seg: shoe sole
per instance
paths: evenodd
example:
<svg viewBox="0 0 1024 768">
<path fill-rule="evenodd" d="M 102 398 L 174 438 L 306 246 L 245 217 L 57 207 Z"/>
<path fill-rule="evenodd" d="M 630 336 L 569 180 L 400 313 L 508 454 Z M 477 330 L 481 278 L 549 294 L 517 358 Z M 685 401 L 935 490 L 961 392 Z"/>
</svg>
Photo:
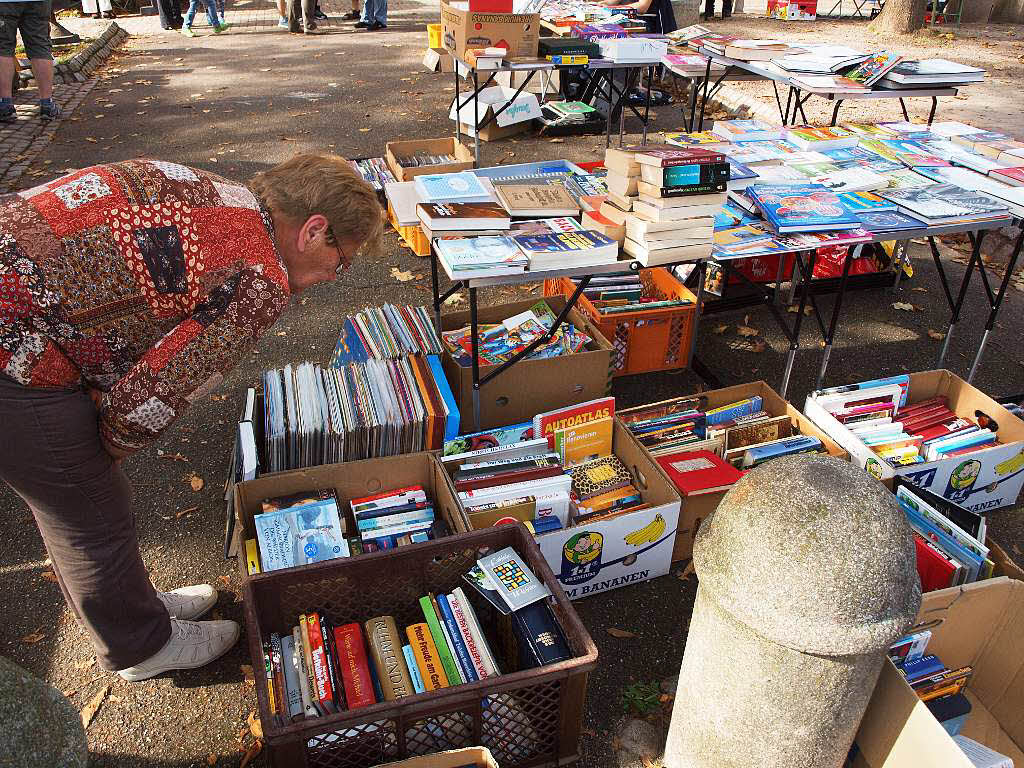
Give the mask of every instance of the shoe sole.
<svg viewBox="0 0 1024 768">
<path fill-rule="evenodd" d="M 233 641 L 228 645 L 218 654 L 200 663 L 188 664 L 179 664 L 169 665 L 151 670 L 141 674 L 137 673 L 126 675 L 121 672 L 116 673 L 123 679 L 130 682 L 134 682 L 146 680 L 166 673 L 172 671 L 197 669 L 206 666 L 220 658 L 234 648 L 237 644 L 240 637 L 240 627 L 238 627 Z"/>
</svg>

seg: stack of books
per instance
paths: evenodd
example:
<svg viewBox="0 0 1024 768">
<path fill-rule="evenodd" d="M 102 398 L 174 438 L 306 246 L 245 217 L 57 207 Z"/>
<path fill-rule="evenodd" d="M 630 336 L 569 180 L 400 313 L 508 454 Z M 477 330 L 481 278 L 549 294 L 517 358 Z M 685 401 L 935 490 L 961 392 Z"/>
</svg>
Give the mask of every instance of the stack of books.
<svg viewBox="0 0 1024 768">
<path fill-rule="evenodd" d="M 308 362 L 263 373 L 265 451 L 267 470 L 271 472 L 440 448 L 446 436 L 457 434 L 460 414 L 437 355 L 415 355 L 396 359 L 379 360 L 375 358 L 323 368 Z"/>
<path fill-rule="evenodd" d="M 378 193 L 383 193 L 385 184 L 398 182 L 385 160 L 382 156 L 372 158 L 361 158 L 349 160 L 350 165 L 361 175 L 364 180 L 371 184 Z"/>
<path fill-rule="evenodd" d="M 996 201 L 989 195 L 973 192 L 951 184 L 936 184 L 920 188 L 896 189 L 886 189 L 877 191 L 880 196 L 896 205 L 899 211 L 932 225 L 940 225 L 987 221 L 1009 217 L 1009 211 L 1004 203 Z"/>
<path fill-rule="evenodd" d="M 731 168 L 723 154 L 702 149 L 662 146 L 607 150 L 605 164 L 609 171 L 609 196 L 600 213 L 625 227 L 624 252 L 646 267 L 703 258 L 710 255 L 713 235 L 713 217 L 724 201 Z M 629 193 L 623 195 L 611 194 L 616 189 Z"/>
<path fill-rule="evenodd" d="M 347 538 L 344 524 L 340 516 L 338 501 L 332 489 L 265 499 L 261 504 L 262 512 L 253 516 L 257 537 L 246 541 L 246 546 L 250 573 L 266 572 L 334 559 L 348 557 L 351 553 L 351 545 Z"/>
<path fill-rule="evenodd" d="M 398 305 L 385 304 L 379 307 L 368 307 L 352 315 L 345 317 L 331 361 L 333 367 L 352 362 L 363 362 L 370 358 L 382 360 L 400 358 L 415 354 L 438 355 L 442 352 L 441 344 L 429 312 L 422 306 Z"/>
<path fill-rule="evenodd" d="M 682 397 L 620 411 L 619 417 L 652 455 L 659 458 L 669 458 L 681 452 L 708 451 L 720 457 L 727 464 L 737 469 L 747 469 L 779 456 L 811 452 L 824 452 L 824 447 L 819 438 L 797 434 L 789 416 L 773 416 L 764 409 L 761 396 L 754 396 L 714 408 L 702 410 L 700 398 Z"/>
<path fill-rule="evenodd" d="M 436 518 L 433 504 L 420 484 L 386 491 L 373 495 L 350 500 L 349 504 L 358 535 L 350 544 L 355 553 L 372 552 L 392 549 L 409 544 L 445 537 L 451 533 L 444 520 Z"/>
<path fill-rule="evenodd" d="M 503 670 L 518 671 L 568 660 L 573 655 L 563 631 L 549 605 L 550 591 L 511 547 L 478 559 L 477 564 L 450 593 L 429 593 L 418 600 L 424 621 L 407 625 L 401 633 L 393 615 L 379 615 L 364 621 L 334 622 L 326 611 L 301 614 L 291 633 L 271 633 L 263 642 L 269 707 L 277 726 L 363 708 L 382 701 L 391 701 L 500 676 Z M 508 618 L 518 651 L 518 659 L 500 658 L 491 622 L 480 620 L 482 609 Z M 487 718 L 499 726 L 501 718 L 525 718 L 520 704 L 510 693 L 491 695 Z M 474 607 L 472 597 L 482 608 Z"/>
<path fill-rule="evenodd" d="M 478 325 L 478 340 L 479 360 L 481 365 L 501 364 L 507 361 L 538 339 L 545 339 L 529 354 L 528 359 L 541 359 L 572 354 L 581 351 L 593 339 L 570 323 L 563 323 L 549 336 L 550 328 L 554 325 L 555 315 L 546 301 L 540 301 L 531 308 L 506 319 L 501 323 Z M 467 326 L 442 332 L 443 344 L 456 363 L 462 367 L 472 366 L 472 350 L 471 327 Z"/>
<path fill-rule="evenodd" d="M 481 236 L 453 239 L 439 239 L 434 241 L 434 248 L 437 256 L 443 263 L 454 280 L 462 280 L 511 275 L 525 272 L 529 264 L 529 259 L 511 236 Z"/>
<path fill-rule="evenodd" d="M 642 279 L 640 274 L 632 271 L 592 277 L 583 294 L 592 306 L 603 316 L 611 316 L 627 312 L 686 306 L 692 304 L 692 300 L 687 298 L 669 299 L 649 280 Z M 573 280 L 574 284 L 578 284 L 578 280 Z"/>
<path fill-rule="evenodd" d="M 926 653 L 932 634 L 930 630 L 921 630 L 899 639 L 889 648 L 888 655 L 894 665 L 918 696 L 942 724 L 954 717 L 961 719 L 971 711 L 971 704 L 963 693 L 974 669 L 970 666 L 951 669 L 945 666 L 937 656 Z M 946 716 L 951 708 L 959 711 L 952 717 Z"/>
<path fill-rule="evenodd" d="M 983 68 L 960 64 L 942 59 L 928 59 L 924 60 L 905 60 L 886 73 L 878 82 L 881 87 L 890 89 L 935 88 L 982 82 L 986 73 Z"/>
</svg>

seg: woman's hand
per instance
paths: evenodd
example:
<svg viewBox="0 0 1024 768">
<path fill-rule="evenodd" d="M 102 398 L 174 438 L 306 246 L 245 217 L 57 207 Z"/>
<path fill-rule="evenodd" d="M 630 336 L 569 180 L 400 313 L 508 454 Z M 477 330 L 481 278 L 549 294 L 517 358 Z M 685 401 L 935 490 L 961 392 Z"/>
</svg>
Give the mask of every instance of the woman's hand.
<svg viewBox="0 0 1024 768">
<path fill-rule="evenodd" d="M 131 455 L 131 451 L 126 451 L 115 446 L 107 441 L 100 431 L 100 441 L 102 446 L 106 452 L 111 458 L 116 466 L 120 466 L 124 459 Z M 87 393 L 98 411 L 102 408 L 103 392 L 93 388 L 87 388 Z"/>
</svg>

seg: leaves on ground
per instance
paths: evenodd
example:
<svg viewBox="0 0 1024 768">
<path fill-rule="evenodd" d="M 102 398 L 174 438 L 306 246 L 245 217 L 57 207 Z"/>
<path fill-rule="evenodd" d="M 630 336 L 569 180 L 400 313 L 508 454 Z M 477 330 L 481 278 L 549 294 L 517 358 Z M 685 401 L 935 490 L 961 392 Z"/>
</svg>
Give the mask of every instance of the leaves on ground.
<svg viewBox="0 0 1024 768">
<path fill-rule="evenodd" d="M 728 323 L 716 326 L 713 330 L 713 333 L 717 335 L 722 335 L 729 327 Z"/>
<path fill-rule="evenodd" d="M 413 280 L 414 276 L 412 272 L 408 270 L 401 270 L 396 267 L 392 267 L 390 271 L 391 276 L 400 282 L 407 282 Z"/>
<path fill-rule="evenodd" d="M 945 333 L 940 332 L 932 329 L 928 329 L 927 333 L 930 338 L 937 340 L 941 340 L 945 338 Z"/>
<path fill-rule="evenodd" d="M 456 307 L 466 302 L 465 296 L 461 293 L 456 293 L 444 300 L 443 306 L 450 308 Z"/>
<path fill-rule="evenodd" d="M 894 302 L 892 305 L 893 309 L 904 311 L 912 312 L 916 310 L 916 308 L 913 304 L 906 302 Z"/>
<path fill-rule="evenodd" d="M 249 730 L 255 739 L 262 739 L 263 737 L 262 723 L 256 710 L 252 710 L 248 716 L 247 721 Z"/>
<path fill-rule="evenodd" d="M 263 744 L 261 740 L 257 739 L 248 747 L 242 757 L 239 768 L 247 768 L 260 753 L 262 749 Z"/>
<path fill-rule="evenodd" d="M 759 335 L 760 332 L 759 329 L 744 325 L 739 325 L 741 326 L 737 326 L 737 332 L 740 336 L 745 337 L 750 337 Z"/>
<path fill-rule="evenodd" d="M 798 305 L 791 305 L 786 308 L 788 313 L 796 314 L 800 311 Z M 807 304 L 804 308 L 804 315 L 808 316 L 812 315 L 813 311 L 813 307 Z"/>
<path fill-rule="evenodd" d="M 20 638 L 20 642 L 24 644 L 31 645 L 39 642 L 46 637 L 45 633 L 37 630 Z"/>
<path fill-rule="evenodd" d="M 110 691 L 111 686 L 107 683 L 99 690 L 80 712 L 81 720 L 83 728 L 88 728 Z"/>
<path fill-rule="evenodd" d="M 194 473 L 189 473 L 188 478 L 191 488 L 194 492 L 198 492 L 203 489 L 205 482 L 202 477 Z"/>
<path fill-rule="evenodd" d="M 695 573 L 693 562 L 694 561 L 690 560 L 682 571 L 678 573 L 677 578 L 682 581 L 687 581 L 691 575 Z"/>
<path fill-rule="evenodd" d="M 607 628 L 607 633 L 612 636 L 621 639 L 626 639 L 635 638 L 636 634 L 632 632 L 613 627 Z"/>
<path fill-rule="evenodd" d="M 255 682 L 255 678 L 253 669 L 252 665 L 244 664 L 239 666 L 242 673 L 246 682 Z"/>
</svg>

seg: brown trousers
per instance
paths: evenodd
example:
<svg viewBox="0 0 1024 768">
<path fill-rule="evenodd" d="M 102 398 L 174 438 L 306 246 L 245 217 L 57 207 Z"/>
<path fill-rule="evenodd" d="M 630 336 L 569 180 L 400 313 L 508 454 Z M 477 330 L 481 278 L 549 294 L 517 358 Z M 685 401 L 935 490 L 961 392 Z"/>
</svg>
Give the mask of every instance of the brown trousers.
<svg viewBox="0 0 1024 768">
<path fill-rule="evenodd" d="M 68 605 L 91 636 L 100 666 L 111 671 L 139 664 L 160 650 L 170 637 L 171 626 L 166 609 L 157 597 L 140 555 L 128 479 L 103 448 L 99 439 L 96 407 L 84 390 L 29 388 L 0 373 L 0 479 L 4 480 L 31 508 Z"/>
</svg>

